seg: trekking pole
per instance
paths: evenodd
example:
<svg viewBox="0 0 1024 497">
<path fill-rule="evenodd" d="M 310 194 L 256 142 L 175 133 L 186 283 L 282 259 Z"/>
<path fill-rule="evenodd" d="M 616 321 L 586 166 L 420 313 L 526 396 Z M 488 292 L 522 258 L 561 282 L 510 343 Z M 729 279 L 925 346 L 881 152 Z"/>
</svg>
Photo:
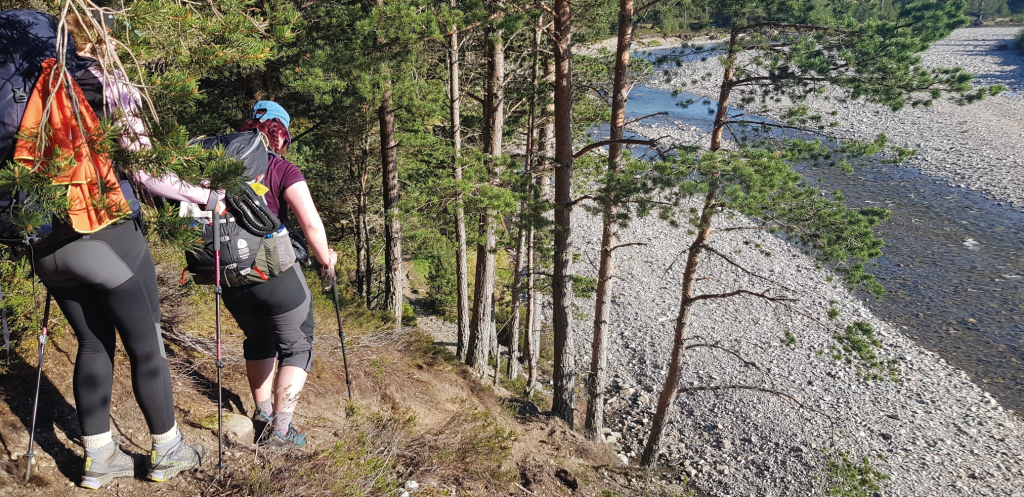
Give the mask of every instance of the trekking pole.
<svg viewBox="0 0 1024 497">
<path fill-rule="evenodd" d="M 342 325 L 340 313 L 340 308 L 337 288 L 336 275 L 332 280 L 332 289 L 339 331 L 339 336 L 341 343 L 346 380 L 349 401 L 351 401 L 352 397 L 351 390 L 351 382 L 347 365 L 347 360 L 345 346 L 345 336 Z M 333 272 L 333 267 L 329 270 Z"/>
<path fill-rule="evenodd" d="M 8 318 L 2 292 L 2 286 L 0 286 L 0 313 L 2 313 L 2 328 L 4 343 L 6 351 L 6 361 L 5 366 L 10 367 L 10 335 L 8 322 Z"/>
<path fill-rule="evenodd" d="M 25 455 L 26 461 L 26 473 L 25 477 L 26 481 L 30 479 L 34 457 L 34 449 L 37 415 L 41 382 L 44 360 L 44 349 L 48 339 L 48 320 L 50 311 L 51 295 L 47 292 L 44 310 L 44 315 L 40 334 L 38 338 L 39 343 L 38 350 L 38 366 L 37 385 L 35 391 L 31 421 L 30 442 L 28 450 Z"/>
<path fill-rule="evenodd" d="M 215 260 L 215 284 L 214 288 L 215 298 L 216 359 L 217 375 L 217 383 L 218 391 L 217 395 L 218 411 L 218 469 L 222 471 L 226 466 L 223 457 L 223 424 L 222 401 L 222 371 L 224 366 L 222 358 L 221 329 L 221 302 L 222 290 L 220 282 L 220 248 L 221 244 L 220 235 L 220 219 L 219 206 L 215 206 L 212 214 L 213 232 L 213 240 Z"/>
</svg>

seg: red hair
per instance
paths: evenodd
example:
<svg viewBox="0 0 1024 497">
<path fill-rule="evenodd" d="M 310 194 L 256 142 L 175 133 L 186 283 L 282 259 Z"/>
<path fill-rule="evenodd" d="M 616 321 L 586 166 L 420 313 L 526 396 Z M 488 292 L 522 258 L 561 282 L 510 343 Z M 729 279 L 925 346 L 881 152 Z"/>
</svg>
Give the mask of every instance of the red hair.
<svg viewBox="0 0 1024 497">
<path fill-rule="evenodd" d="M 282 154 L 284 149 L 290 142 L 287 129 L 281 121 L 277 118 L 273 118 L 262 122 L 258 119 L 249 119 L 242 123 L 240 127 L 240 131 L 244 131 L 256 129 L 265 134 L 269 138 L 271 148 L 279 155 Z"/>
</svg>

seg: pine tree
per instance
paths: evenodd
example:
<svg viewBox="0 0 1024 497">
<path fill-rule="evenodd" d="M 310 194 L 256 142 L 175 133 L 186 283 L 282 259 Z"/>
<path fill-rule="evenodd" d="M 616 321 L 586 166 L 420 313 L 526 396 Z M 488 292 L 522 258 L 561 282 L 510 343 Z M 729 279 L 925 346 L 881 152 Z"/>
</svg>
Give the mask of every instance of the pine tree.
<svg viewBox="0 0 1024 497">
<path fill-rule="evenodd" d="M 733 151 L 723 150 L 726 126 L 755 126 L 762 131 L 781 128 L 823 133 L 833 124 L 809 112 L 805 100 L 822 92 L 826 84 L 841 94 L 836 98 L 877 102 L 896 110 L 908 104 L 925 106 L 944 95 L 963 104 L 978 100 L 1000 88 L 971 89 L 969 75 L 958 69 L 925 69 L 918 54 L 965 23 L 963 2 L 920 1 L 903 4 L 897 19 L 860 22 L 852 15 L 856 2 L 841 0 L 809 4 L 799 1 L 764 0 L 721 2 L 717 7 L 733 21 L 721 58 L 723 68 L 709 151 L 694 158 L 684 157 L 670 167 L 659 168 L 663 177 L 676 186 L 679 196 L 702 195 L 701 205 L 687 218 L 696 235 L 688 245 L 681 297 L 668 373 L 640 462 L 644 466 L 654 466 L 671 407 L 680 389 L 678 384 L 685 349 L 701 346 L 687 343 L 692 312 L 698 302 L 742 296 L 780 303 L 792 299 L 764 277 L 764 289 L 743 288 L 721 294 L 699 294 L 697 273 L 703 255 L 715 256 L 735 265 L 727 255 L 714 250 L 712 226 L 716 218 L 736 212 L 753 218 L 753 229 L 785 234 L 839 273 L 851 287 L 881 293 L 881 287 L 865 269 L 864 263 L 880 255 L 882 241 L 874 236 L 873 227 L 890 215 L 884 209 L 847 209 L 840 194 L 826 196 L 791 170 L 790 162 L 812 156 L 838 157 L 875 154 L 884 149 L 885 137 L 864 145 L 854 142 L 839 146 L 833 141 L 812 142 L 768 140 Z M 780 98 L 793 104 L 781 111 L 782 123 L 751 121 L 746 114 L 766 112 Z M 743 106 L 744 113 L 727 112 L 733 101 Z M 895 150 L 900 160 L 906 151 Z"/>
</svg>

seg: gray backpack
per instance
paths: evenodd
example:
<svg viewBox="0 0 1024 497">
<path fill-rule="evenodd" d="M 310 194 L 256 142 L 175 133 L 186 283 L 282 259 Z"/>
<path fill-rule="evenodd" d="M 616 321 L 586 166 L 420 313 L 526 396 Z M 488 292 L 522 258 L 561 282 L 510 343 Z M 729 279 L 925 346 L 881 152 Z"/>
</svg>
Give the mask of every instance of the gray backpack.
<svg viewBox="0 0 1024 497">
<path fill-rule="evenodd" d="M 264 282 L 291 268 L 296 259 L 289 234 L 281 221 L 269 211 L 265 199 L 252 188 L 252 184 L 259 184 L 258 189 L 266 191 L 262 183 L 268 168 L 269 154 L 266 137 L 258 131 L 248 131 L 233 134 L 198 138 L 192 141 L 206 149 L 221 147 L 231 156 L 243 162 L 246 167 L 245 176 L 250 182 L 241 195 L 226 199 L 230 208 L 220 219 L 221 250 L 220 254 L 221 286 L 236 287 Z M 192 274 L 195 284 L 214 285 L 216 276 L 212 218 L 211 213 L 202 211 L 197 204 L 182 203 L 180 215 L 194 218 L 202 230 L 202 248 L 185 253 L 186 271 Z"/>
</svg>

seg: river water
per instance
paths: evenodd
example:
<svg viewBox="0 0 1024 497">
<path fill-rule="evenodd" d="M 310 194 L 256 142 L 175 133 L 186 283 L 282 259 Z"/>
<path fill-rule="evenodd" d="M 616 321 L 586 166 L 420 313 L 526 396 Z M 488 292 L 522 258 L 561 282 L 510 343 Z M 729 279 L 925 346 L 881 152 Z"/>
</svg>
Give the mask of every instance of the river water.
<svg viewBox="0 0 1024 497">
<path fill-rule="evenodd" d="M 842 190 L 850 207 L 879 206 L 892 210 L 893 217 L 877 229 L 887 244 L 874 272 L 888 292 L 881 300 L 862 296 L 874 313 L 900 329 L 924 348 L 936 352 L 953 365 L 967 372 L 974 381 L 998 398 L 1004 407 L 1024 414 L 1024 216 L 1022 212 L 970 190 L 948 186 L 946 181 L 925 175 L 913 168 L 890 164 L 858 166 L 852 174 L 845 174 L 833 168 L 805 168 L 799 172 L 820 182 L 823 190 Z M 669 114 L 643 120 L 644 124 L 696 126 L 709 131 L 713 122 L 701 97 L 638 86 L 631 93 L 626 117 L 633 119 L 662 111 Z M 693 97 L 698 103 L 683 109 L 676 103 Z"/>
</svg>

